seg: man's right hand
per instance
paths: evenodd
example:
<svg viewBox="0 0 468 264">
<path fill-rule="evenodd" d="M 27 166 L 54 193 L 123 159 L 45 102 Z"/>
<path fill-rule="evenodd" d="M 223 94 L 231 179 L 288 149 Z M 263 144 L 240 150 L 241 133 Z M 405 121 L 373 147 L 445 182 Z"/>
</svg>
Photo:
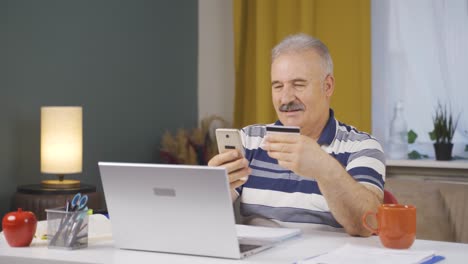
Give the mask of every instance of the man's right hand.
<svg viewBox="0 0 468 264">
<path fill-rule="evenodd" d="M 208 162 L 208 166 L 217 167 L 223 167 L 227 169 L 230 186 L 232 190 L 244 184 L 247 180 L 251 172 L 251 170 L 248 165 L 248 160 L 244 158 L 239 150 L 232 150 L 219 154 L 215 156 Z"/>
</svg>

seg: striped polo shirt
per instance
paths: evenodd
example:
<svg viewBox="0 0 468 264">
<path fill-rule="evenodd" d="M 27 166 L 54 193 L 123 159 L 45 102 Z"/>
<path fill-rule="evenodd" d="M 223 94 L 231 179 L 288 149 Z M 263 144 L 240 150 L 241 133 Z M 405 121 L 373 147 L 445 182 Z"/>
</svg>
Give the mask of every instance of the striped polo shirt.
<svg viewBox="0 0 468 264">
<path fill-rule="evenodd" d="M 250 168 L 252 172 L 248 180 L 244 185 L 237 189 L 240 195 L 240 212 L 243 217 L 257 217 L 273 220 L 283 226 L 291 226 L 295 223 L 325 225 L 338 228 L 342 227 L 335 219 L 331 213 L 327 203 L 314 179 L 302 177 L 278 165 L 277 160 L 270 158 L 266 152 L 260 146 L 266 133 L 265 125 L 251 125 L 242 129 L 242 138 Z M 330 117 L 317 142 L 323 150 L 339 161 L 346 170 L 357 182 L 367 185 L 372 185 L 383 191 L 385 178 L 384 152 L 381 146 L 377 140 L 368 134 L 357 130 L 336 120 L 332 109 L 330 109 Z M 283 125 L 278 120 L 274 125 Z"/>
</svg>

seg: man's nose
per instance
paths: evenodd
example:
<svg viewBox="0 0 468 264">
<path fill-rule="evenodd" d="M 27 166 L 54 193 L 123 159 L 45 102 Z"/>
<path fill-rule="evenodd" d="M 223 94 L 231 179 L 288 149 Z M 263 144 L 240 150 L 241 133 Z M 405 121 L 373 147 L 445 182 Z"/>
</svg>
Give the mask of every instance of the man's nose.
<svg viewBox="0 0 468 264">
<path fill-rule="evenodd" d="M 287 86 L 283 89 L 281 96 L 281 104 L 287 104 L 295 100 L 295 95 L 293 87 Z"/>
</svg>

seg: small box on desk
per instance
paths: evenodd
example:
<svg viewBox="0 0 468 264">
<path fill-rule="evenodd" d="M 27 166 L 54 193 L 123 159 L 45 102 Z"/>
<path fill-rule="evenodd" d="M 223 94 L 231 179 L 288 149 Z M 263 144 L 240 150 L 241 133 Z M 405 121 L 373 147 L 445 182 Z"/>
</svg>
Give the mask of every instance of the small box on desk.
<svg viewBox="0 0 468 264">
<path fill-rule="evenodd" d="M 68 249 L 69 250 L 83 248 L 88 246 L 88 213 L 86 210 L 72 211 L 67 211 L 63 208 L 59 208 L 55 209 L 46 209 L 47 217 L 47 232 L 48 248 Z"/>
</svg>

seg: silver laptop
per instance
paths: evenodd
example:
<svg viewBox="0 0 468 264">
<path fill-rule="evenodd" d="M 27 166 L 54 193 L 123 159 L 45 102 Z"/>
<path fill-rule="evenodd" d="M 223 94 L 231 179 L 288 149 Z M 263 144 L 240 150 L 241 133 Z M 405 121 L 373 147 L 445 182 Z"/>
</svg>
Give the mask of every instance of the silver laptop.
<svg viewBox="0 0 468 264">
<path fill-rule="evenodd" d="M 115 244 L 119 248 L 207 256 L 239 259 L 271 247 L 279 241 L 254 240 L 250 239 L 249 244 L 240 243 L 236 230 L 235 219 L 230 194 L 226 169 L 204 166 L 168 165 L 124 163 L 98 162 L 105 196 L 111 222 Z M 296 235 L 291 232 L 290 236 Z"/>
</svg>

